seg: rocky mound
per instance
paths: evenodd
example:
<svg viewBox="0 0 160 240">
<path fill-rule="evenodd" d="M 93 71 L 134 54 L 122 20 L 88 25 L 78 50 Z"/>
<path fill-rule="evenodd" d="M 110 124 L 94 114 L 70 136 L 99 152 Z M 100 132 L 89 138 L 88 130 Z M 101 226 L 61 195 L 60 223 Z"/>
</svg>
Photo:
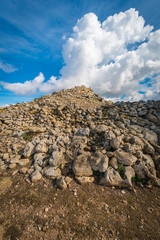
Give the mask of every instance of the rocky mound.
<svg viewBox="0 0 160 240">
<path fill-rule="evenodd" d="M 47 95 L 27 103 L 12 105 L 8 107 L 0 109 L 0 171 L 6 171 L 13 175 L 20 174 L 24 174 L 27 182 L 33 182 L 45 178 L 53 179 L 56 186 L 63 189 L 70 185 L 71 181 L 77 181 L 82 184 L 89 182 L 93 182 L 110 186 L 125 187 L 132 187 L 133 182 L 153 184 L 160 187 L 160 148 L 159 144 L 160 140 L 160 101 L 118 102 L 115 103 L 106 101 L 93 92 L 91 89 L 81 86 Z"/>
</svg>

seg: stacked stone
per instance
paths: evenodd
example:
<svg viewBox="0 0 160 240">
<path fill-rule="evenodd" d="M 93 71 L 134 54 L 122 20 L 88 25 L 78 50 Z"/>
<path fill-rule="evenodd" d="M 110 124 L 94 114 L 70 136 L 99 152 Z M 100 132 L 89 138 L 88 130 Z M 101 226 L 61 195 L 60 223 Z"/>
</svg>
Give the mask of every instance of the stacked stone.
<svg viewBox="0 0 160 240">
<path fill-rule="evenodd" d="M 112 186 L 125 187 L 132 187 L 132 180 L 135 176 L 141 179 L 150 179 L 155 185 L 160 186 L 159 174 L 160 168 L 160 101 L 118 102 L 115 103 L 106 101 L 93 92 L 90 88 L 84 86 L 53 93 L 34 100 L 29 103 L 16 104 L 5 108 L 0 108 L 0 171 L 15 171 L 25 174 L 28 179 L 33 182 L 45 178 L 53 179 L 60 188 L 67 188 L 73 179 L 81 183 L 92 182 L 97 181 L 101 184 Z M 121 167 L 123 172 L 120 172 Z"/>
</svg>

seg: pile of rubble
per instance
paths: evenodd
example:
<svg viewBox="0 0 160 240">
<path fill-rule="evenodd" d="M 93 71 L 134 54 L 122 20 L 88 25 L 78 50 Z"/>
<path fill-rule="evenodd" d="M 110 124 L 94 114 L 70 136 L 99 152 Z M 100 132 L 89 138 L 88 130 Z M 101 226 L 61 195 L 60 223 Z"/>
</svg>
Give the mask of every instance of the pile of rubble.
<svg viewBox="0 0 160 240">
<path fill-rule="evenodd" d="M 109 102 L 100 97 L 89 88 L 81 86 L 47 95 L 27 103 L 12 105 L 0 109 L 0 171 L 5 171 L 12 174 L 24 174 L 27 181 L 33 182 L 45 178 L 53 179 L 55 183 L 58 187 L 64 189 L 68 187 L 73 180 L 81 183 L 94 182 L 110 186 L 125 187 L 132 187 L 132 181 L 147 182 L 160 186 L 160 148 L 159 144 L 160 140 L 160 101 L 118 102 Z"/>
</svg>

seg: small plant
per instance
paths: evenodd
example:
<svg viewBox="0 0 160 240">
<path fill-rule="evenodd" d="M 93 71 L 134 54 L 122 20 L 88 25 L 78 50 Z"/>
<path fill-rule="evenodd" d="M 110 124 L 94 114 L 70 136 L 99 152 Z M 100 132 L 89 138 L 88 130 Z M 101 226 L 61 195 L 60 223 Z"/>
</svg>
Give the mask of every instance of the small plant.
<svg viewBox="0 0 160 240">
<path fill-rule="evenodd" d="M 117 171 L 120 175 L 123 179 L 124 178 L 125 170 L 125 168 L 123 164 L 121 164 L 117 170 Z"/>
<path fill-rule="evenodd" d="M 104 172 L 94 171 L 93 169 L 93 176 L 105 177 L 104 176 Z"/>
<path fill-rule="evenodd" d="M 32 132 L 26 132 L 22 134 L 22 137 L 27 141 L 31 141 L 33 136 L 36 134 Z"/>
<path fill-rule="evenodd" d="M 141 184 L 146 185 L 148 181 L 148 178 L 147 177 L 143 179 L 144 178 L 139 178 L 137 174 L 136 173 L 134 177 L 132 177 L 132 181 L 136 183 L 136 184 L 139 183 L 143 183 Z"/>
</svg>

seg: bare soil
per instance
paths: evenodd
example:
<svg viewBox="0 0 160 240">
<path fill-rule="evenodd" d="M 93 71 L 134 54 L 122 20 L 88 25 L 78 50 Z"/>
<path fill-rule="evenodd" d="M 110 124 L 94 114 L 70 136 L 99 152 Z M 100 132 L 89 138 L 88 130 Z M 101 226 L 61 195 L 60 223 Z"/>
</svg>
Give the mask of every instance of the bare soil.
<svg viewBox="0 0 160 240">
<path fill-rule="evenodd" d="M 64 190 L 60 190 L 54 187 L 54 183 L 50 180 L 45 179 L 37 182 L 34 185 L 26 182 L 23 175 L 18 174 L 12 177 L 13 184 L 6 192 L 0 195 L 0 228 L 3 233 L 2 239 L 9 240 L 32 240 L 52 240 L 56 239 L 65 240 L 73 239 L 78 240 L 100 239 L 129 240 L 160 240 L 160 196 L 159 189 L 154 187 L 150 188 L 144 188 L 135 186 L 134 191 L 118 189 L 97 185 L 96 183 L 80 185 L 73 181 L 68 189 Z M 7 172 L 0 175 L 0 180 L 7 176 Z"/>
</svg>

